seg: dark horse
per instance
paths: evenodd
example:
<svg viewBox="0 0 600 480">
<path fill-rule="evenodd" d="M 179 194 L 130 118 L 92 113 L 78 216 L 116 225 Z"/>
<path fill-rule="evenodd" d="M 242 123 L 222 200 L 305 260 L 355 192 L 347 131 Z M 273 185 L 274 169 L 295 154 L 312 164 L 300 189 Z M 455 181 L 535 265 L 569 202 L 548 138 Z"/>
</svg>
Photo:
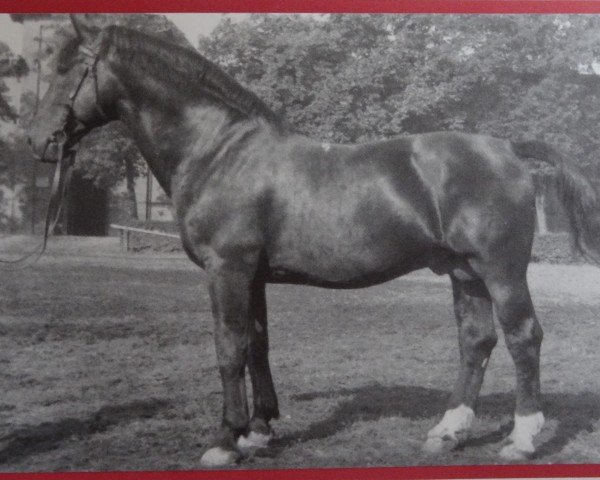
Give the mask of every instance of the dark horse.
<svg viewBox="0 0 600 480">
<path fill-rule="evenodd" d="M 48 160 L 56 156 L 58 136 L 65 134 L 71 147 L 91 130 L 113 120 L 124 121 L 161 186 L 172 198 L 185 251 L 207 274 L 214 319 L 214 332 L 224 400 L 222 423 L 215 440 L 200 460 L 205 465 L 225 465 L 241 459 L 246 448 L 266 444 L 271 437 L 270 420 L 279 415 L 269 364 L 265 283 L 293 283 L 340 289 L 368 287 L 424 267 L 451 277 L 459 332 L 460 372 L 445 415 L 428 436 L 425 447 L 431 453 L 455 447 L 467 437 L 474 416 L 473 409 L 491 352 L 497 341 L 493 316 L 501 326 L 516 368 L 516 407 L 514 428 L 500 454 L 507 459 L 522 458 L 534 453 L 533 439 L 544 423 L 540 399 L 539 358 L 542 330 L 535 315 L 526 279 L 535 225 L 535 198 L 531 176 L 524 159 L 535 158 L 553 164 L 577 245 L 590 259 L 600 260 L 600 212 L 598 195 L 579 171 L 543 142 L 519 142 L 462 133 L 429 133 L 358 145 L 330 145 L 291 132 L 263 102 L 198 53 L 125 28 L 96 28 L 84 17 L 72 17 L 77 37 L 66 43 L 59 54 L 57 71 L 31 128 L 31 143 L 38 156 Z M 245 380 L 247 366 L 253 390 L 253 414 L 249 416 Z"/>
</svg>

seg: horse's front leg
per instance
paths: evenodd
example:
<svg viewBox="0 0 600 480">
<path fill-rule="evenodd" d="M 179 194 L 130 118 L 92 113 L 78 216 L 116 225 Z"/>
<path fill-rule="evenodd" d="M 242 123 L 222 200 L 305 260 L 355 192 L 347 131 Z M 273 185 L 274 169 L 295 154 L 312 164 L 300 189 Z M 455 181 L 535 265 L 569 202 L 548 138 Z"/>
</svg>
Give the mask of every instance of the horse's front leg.
<svg viewBox="0 0 600 480">
<path fill-rule="evenodd" d="M 278 403 L 276 393 L 273 385 L 268 356 L 269 345 L 268 336 L 267 313 L 265 282 L 259 274 L 252 283 L 250 305 L 250 318 L 248 356 L 248 368 L 252 384 L 253 394 L 253 414 L 250 422 L 248 435 L 240 436 L 238 440 L 238 446 L 243 449 L 267 446 L 272 434 L 269 424 L 270 419 L 279 417 Z"/>
<path fill-rule="evenodd" d="M 201 464 L 208 466 L 221 466 L 235 463 L 243 457 L 236 444 L 238 437 L 247 431 L 249 422 L 248 409 L 245 382 L 245 370 L 248 353 L 250 318 L 250 304 L 252 280 L 254 273 L 247 265 L 220 262 L 219 267 L 208 269 L 209 289 L 215 326 L 214 331 L 217 359 L 222 383 L 224 408 L 221 427 L 214 442 L 201 458 Z"/>
</svg>

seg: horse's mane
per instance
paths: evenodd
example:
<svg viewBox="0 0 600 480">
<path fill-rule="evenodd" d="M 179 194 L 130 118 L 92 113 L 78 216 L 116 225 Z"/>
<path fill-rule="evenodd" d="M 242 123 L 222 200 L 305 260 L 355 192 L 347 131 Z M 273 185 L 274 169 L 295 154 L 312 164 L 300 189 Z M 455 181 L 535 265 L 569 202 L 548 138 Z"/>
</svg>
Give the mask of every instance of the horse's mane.
<svg viewBox="0 0 600 480">
<path fill-rule="evenodd" d="M 259 116 L 277 124 L 281 123 L 277 115 L 257 96 L 243 87 L 214 63 L 204 57 L 192 48 L 183 47 L 153 36 L 120 26 L 110 26 L 105 28 L 100 53 L 101 55 L 110 52 L 110 60 L 117 60 L 126 68 L 137 71 L 144 78 L 151 77 L 152 81 L 166 84 L 173 87 L 179 95 L 209 94 L 247 117 Z"/>
</svg>

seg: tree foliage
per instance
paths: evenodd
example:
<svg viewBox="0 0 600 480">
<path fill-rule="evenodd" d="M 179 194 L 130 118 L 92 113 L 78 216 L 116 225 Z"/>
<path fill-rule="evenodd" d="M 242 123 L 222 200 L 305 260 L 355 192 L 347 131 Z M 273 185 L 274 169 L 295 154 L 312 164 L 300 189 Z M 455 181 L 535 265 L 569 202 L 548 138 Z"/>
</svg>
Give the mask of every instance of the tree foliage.
<svg viewBox="0 0 600 480">
<path fill-rule="evenodd" d="M 0 231 L 14 229 L 17 223 L 22 220 L 18 215 L 22 213 L 23 201 L 19 197 L 16 185 L 22 187 L 25 176 L 22 159 L 27 157 L 27 148 L 21 138 L 13 133 L 5 133 L 0 139 Z M 21 78 L 29 72 L 28 66 L 22 57 L 15 55 L 5 43 L 0 42 L 0 121 L 16 121 L 18 117 L 17 113 L 8 98 L 9 89 L 4 80 L 8 78 Z"/>
<path fill-rule="evenodd" d="M 342 142 L 365 141 L 399 134 L 441 130 L 456 130 L 485 133 L 508 138 L 539 138 L 550 142 L 588 168 L 598 170 L 596 126 L 600 112 L 600 45 L 597 41 L 600 20 L 599 16 L 467 15 L 253 15 L 238 23 L 227 20 L 220 23 L 211 36 L 199 39 L 200 51 L 223 67 L 265 100 L 301 133 Z"/>
<path fill-rule="evenodd" d="M 25 76 L 29 71 L 28 66 L 24 59 L 15 55 L 5 43 L 0 42 L 0 120 L 4 121 L 8 120 L 13 121 L 17 120 L 17 115 L 6 96 L 8 93 L 8 87 L 4 81 L 7 78 L 19 78 Z"/>
</svg>

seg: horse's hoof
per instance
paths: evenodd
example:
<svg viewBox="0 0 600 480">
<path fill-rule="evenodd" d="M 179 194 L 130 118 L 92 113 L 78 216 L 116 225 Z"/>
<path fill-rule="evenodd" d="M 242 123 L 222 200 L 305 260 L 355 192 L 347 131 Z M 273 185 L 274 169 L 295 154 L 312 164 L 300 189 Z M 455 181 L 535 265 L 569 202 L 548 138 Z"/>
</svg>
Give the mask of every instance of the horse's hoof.
<svg viewBox="0 0 600 480">
<path fill-rule="evenodd" d="M 447 410 L 439 423 L 428 432 L 427 439 L 422 448 L 426 452 L 432 454 L 438 454 L 447 452 L 452 450 L 469 438 L 470 429 L 474 419 L 474 414 L 473 409 L 462 404 L 455 408 Z"/>
<path fill-rule="evenodd" d="M 203 466 L 212 467 L 217 467 L 231 465 L 237 463 L 241 459 L 241 455 L 237 452 L 225 449 L 221 447 L 213 447 L 206 451 L 201 458 L 200 462 Z"/>
<path fill-rule="evenodd" d="M 510 442 L 500 450 L 500 457 L 505 460 L 512 461 L 519 461 L 528 460 L 534 455 L 535 451 L 533 445 L 529 446 L 519 446 L 512 442 Z"/>
<path fill-rule="evenodd" d="M 242 449 L 263 448 L 267 447 L 272 437 L 272 434 L 263 434 L 259 432 L 250 431 L 247 437 L 242 435 L 237 439 L 237 446 Z"/>
<path fill-rule="evenodd" d="M 442 437 L 438 436 L 434 436 L 428 437 L 422 447 L 423 451 L 429 454 L 439 454 L 448 452 L 456 448 L 459 444 L 459 440 L 448 435 Z"/>
</svg>

